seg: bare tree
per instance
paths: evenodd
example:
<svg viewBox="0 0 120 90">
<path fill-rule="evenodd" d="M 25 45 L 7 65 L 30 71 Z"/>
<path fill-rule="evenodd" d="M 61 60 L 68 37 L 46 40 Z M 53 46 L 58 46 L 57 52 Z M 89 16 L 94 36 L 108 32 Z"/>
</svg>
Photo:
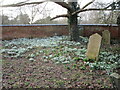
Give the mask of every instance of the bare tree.
<svg viewBox="0 0 120 90">
<path fill-rule="evenodd" d="M 104 8 L 85 8 L 92 4 L 95 0 L 91 0 L 93 1 L 87 3 L 86 5 L 81 8 L 80 8 L 78 4 L 78 0 L 68 0 L 68 2 L 66 2 L 63 0 L 48 0 L 51 1 L 63 7 L 64 8 L 66 8 L 68 12 L 66 13 L 68 14 L 58 15 L 57 16 L 52 18 L 51 20 L 61 17 L 67 17 L 68 19 L 69 30 L 70 40 L 77 41 L 79 41 L 79 35 L 78 24 L 78 20 L 77 18 L 79 13 L 87 11 L 101 11 L 105 10 L 110 11 L 114 9 L 114 10 L 120 10 L 120 9 L 118 9 L 119 5 L 118 6 L 118 2 L 113 2 L 115 3 L 110 4 Z M 27 5 L 36 4 L 40 4 L 46 1 L 49 1 L 47 0 L 43 0 L 45 1 L 35 2 L 21 2 L 14 4 L 8 5 L 4 5 L 1 7 L 17 7 Z"/>
<path fill-rule="evenodd" d="M 31 18 L 30 16 L 31 21 L 30 19 L 30 24 L 34 23 L 35 19 L 38 13 L 40 16 L 40 14 L 44 14 L 44 12 L 42 11 L 47 10 L 45 8 L 48 3 L 47 2 L 44 6 L 44 8 L 43 6 L 41 10 L 40 11 L 41 6 L 39 5 L 33 4 L 32 7 L 28 7 L 28 8 L 31 12 Z M 42 16 L 46 16 L 46 17 L 48 16 L 44 15 Z"/>
<path fill-rule="evenodd" d="M 9 24 L 10 21 L 8 16 L 4 15 L 0 15 L 0 20 L 1 18 L 0 22 L 1 20 L 1 24 Z"/>
<path fill-rule="evenodd" d="M 91 17 L 89 17 L 89 21 L 88 22 L 92 23 L 90 22 L 95 23 L 99 24 L 97 23 L 102 24 L 115 24 L 117 20 L 116 16 L 117 17 L 118 17 L 118 13 L 120 13 L 113 10 L 115 9 L 112 10 L 107 12 L 103 11 L 92 11 L 88 13 Z M 96 2 L 92 5 L 92 7 L 99 8 L 105 7 L 104 8 L 109 5 L 108 3 Z"/>
</svg>

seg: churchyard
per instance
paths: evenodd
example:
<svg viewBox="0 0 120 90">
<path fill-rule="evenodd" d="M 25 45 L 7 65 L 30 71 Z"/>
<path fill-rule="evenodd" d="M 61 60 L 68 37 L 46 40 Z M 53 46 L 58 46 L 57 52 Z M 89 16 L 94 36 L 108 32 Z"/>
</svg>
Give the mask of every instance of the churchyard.
<svg viewBox="0 0 120 90">
<path fill-rule="evenodd" d="M 107 30 L 102 33 L 102 36 L 96 33 L 89 38 L 80 36 L 83 40 L 80 42 L 76 42 L 70 41 L 68 40 L 68 36 L 56 36 L 44 38 L 22 38 L 10 40 L 3 40 L 2 43 L 2 47 L 0 51 L 2 55 L 2 61 L 1 59 L 2 67 L 2 73 L 3 75 L 2 80 L 3 88 L 95 88 L 93 89 L 107 88 L 109 89 L 114 88 L 113 83 L 112 85 L 113 82 L 110 77 L 111 74 L 118 71 L 120 67 L 120 48 L 119 43 L 111 44 L 109 43 L 113 40 L 110 40 L 110 35 L 108 31 Z M 117 71 L 115 71 L 116 69 L 117 67 Z"/>
</svg>

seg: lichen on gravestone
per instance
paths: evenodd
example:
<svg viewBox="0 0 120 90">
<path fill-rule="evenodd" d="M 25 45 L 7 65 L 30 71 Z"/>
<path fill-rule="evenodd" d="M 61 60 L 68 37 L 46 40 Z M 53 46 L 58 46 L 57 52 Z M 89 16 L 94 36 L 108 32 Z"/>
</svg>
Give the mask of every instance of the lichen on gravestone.
<svg viewBox="0 0 120 90">
<path fill-rule="evenodd" d="M 92 35 L 91 35 L 89 39 L 89 42 L 87 48 L 87 52 L 86 53 L 87 59 L 93 59 L 98 60 L 99 51 L 100 49 L 102 37 L 98 34 L 96 33 Z"/>
</svg>

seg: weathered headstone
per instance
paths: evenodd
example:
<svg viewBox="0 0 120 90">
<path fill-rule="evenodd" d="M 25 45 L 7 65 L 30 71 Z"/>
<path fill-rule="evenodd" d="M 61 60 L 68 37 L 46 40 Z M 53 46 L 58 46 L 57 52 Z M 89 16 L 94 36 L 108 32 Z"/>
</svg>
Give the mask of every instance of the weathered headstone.
<svg viewBox="0 0 120 90">
<path fill-rule="evenodd" d="M 110 75 L 113 86 L 115 89 L 116 90 L 120 90 L 120 75 L 117 73 L 113 73 Z"/>
<path fill-rule="evenodd" d="M 98 57 L 101 44 L 101 40 L 102 38 L 99 34 L 95 33 L 97 34 L 94 34 L 90 36 L 88 45 L 86 55 L 88 59 L 96 59 L 97 61 Z"/>
<path fill-rule="evenodd" d="M 110 45 L 110 32 L 108 30 L 104 30 L 102 33 L 102 44 L 105 45 Z"/>
</svg>

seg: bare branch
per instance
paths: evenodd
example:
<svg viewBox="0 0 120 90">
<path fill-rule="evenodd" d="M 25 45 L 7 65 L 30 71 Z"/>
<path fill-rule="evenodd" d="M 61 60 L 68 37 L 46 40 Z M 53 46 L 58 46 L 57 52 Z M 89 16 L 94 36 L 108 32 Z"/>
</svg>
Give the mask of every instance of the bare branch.
<svg viewBox="0 0 120 90">
<path fill-rule="evenodd" d="M 90 9 L 85 9 L 79 10 L 75 12 L 72 13 L 72 15 L 76 15 L 75 14 L 87 11 L 111 11 L 112 10 L 113 12 L 113 9 L 100 8 L 99 9 L 95 8 L 88 8 Z M 116 9 L 114 10 L 120 11 L 120 10 Z"/>
<path fill-rule="evenodd" d="M 57 16 L 50 19 L 51 20 L 53 20 L 57 18 L 64 17 L 68 17 L 68 14 L 65 14 L 61 15 L 57 15 Z"/>
<path fill-rule="evenodd" d="M 92 1 L 88 3 L 84 6 L 80 9 L 84 9 L 95 1 L 96 0 L 92 0 Z"/>
<path fill-rule="evenodd" d="M 69 10 L 71 10 L 71 8 L 67 3 L 63 2 L 53 2 Z M 51 0 L 49 1 L 53 1 L 55 0 Z"/>
<path fill-rule="evenodd" d="M 42 2 L 29 2 L 31 3 L 22 2 L 14 4 L 4 5 L 0 6 L 1 7 L 18 7 L 28 5 L 36 4 L 40 4 L 44 2 L 45 1 L 40 1 Z"/>
<path fill-rule="evenodd" d="M 43 0 L 45 1 L 37 2 L 33 2 L 27 3 L 26 1 L 17 3 L 15 4 L 4 5 L 0 6 L 1 7 L 18 7 L 27 5 L 36 4 L 40 4 L 46 1 L 51 1 L 69 10 L 71 9 L 69 5 L 66 3 L 62 1 L 64 0 L 55 1 L 57 0 Z"/>
<path fill-rule="evenodd" d="M 27 0 L 25 1 L 16 3 L 18 4 L 22 4 L 27 2 L 31 0 Z"/>
</svg>

